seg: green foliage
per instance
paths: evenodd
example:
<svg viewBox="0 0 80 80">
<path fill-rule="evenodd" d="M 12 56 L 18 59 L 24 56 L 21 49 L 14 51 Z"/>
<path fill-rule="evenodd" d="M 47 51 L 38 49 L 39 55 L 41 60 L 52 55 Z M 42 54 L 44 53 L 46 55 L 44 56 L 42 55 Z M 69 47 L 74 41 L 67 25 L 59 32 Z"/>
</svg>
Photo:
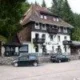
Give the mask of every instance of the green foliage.
<svg viewBox="0 0 80 80">
<path fill-rule="evenodd" d="M 72 40 L 80 41 L 80 28 L 79 27 L 75 27 L 72 34 Z"/>
<path fill-rule="evenodd" d="M 62 9 L 63 5 L 63 0 L 52 0 L 52 5 L 51 10 L 53 13 L 54 14 L 60 16 L 61 16 Z"/>
<path fill-rule="evenodd" d="M 74 19 L 73 12 L 72 12 L 67 0 L 65 0 L 63 3 L 62 11 L 61 14 L 61 18 L 72 25 L 73 25 L 74 21 Z"/>
<path fill-rule="evenodd" d="M 25 0 L 0 0 L 0 34 L 4 36 L 8 39 L 10 39 L 14 36 L 12 35 L 15 35 L 19 28 L 19 20 L 20 20 L 22 16 L 24 11 L 25 11 L 25 8 L 27 10 L 29 6 L 29 4 L 25 3 Z"/>
<path fill-rule="evenodd" d="M 46 4 L 44 0 L 43 0 L 42 7 L 46 7 Z"/>
<path fill-rule="evenodd" d="M 80 41 L 80 15 L 76 14 L 74 14 L 74 23 L 75 21 L 74 26 L 75 26 L 72 33 L 72 39 L 75 40 Z"/>
<path fill-rule="evenodd" d="M 0 41 L 7 42 L 7 40 L 4 36 L 0 35 Z"/>
</svg>

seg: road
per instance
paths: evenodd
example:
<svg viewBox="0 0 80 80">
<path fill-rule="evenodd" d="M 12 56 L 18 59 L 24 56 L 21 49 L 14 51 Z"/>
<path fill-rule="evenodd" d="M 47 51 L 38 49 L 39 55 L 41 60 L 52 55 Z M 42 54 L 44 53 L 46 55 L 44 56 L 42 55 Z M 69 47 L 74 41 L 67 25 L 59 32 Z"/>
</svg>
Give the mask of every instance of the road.
<svg viewBox="0 0 80 80">
<path fill-rule="evenodd" d="M 36 67 L 28 67 L 30 66 L 26 67 L 20 67 L 6 66 L 0 66 L 0 80 L 80 80 L 80 61 L 78 60 L 74 61 L 72 61 L 64 63 L 55 63 L 41 64 L 40 66 Z"/>
</svg>

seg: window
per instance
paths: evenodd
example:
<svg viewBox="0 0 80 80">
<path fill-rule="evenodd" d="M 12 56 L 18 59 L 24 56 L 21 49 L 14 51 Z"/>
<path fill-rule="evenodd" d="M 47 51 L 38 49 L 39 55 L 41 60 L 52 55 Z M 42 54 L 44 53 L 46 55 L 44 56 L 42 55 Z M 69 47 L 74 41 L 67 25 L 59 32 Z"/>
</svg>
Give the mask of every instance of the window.
<svg viewBox="0 0 80 80">
<path fill-rule="evenodd" d="M 59 18 L 54 17 L 53 20 L 53 21 L 57 21 L 58 23 L 59 19 Z"/>
<path fill-rule="evenodd" d="M 42 51 L 45 52 L 46 52 L 46 48 L 43 44 Z"/>
<path fill-rule="evenodd" d="M 59 18 L 57 18 L 56 20 L 58 23 L 59 19 Z"/>
<path fill-rule="evenodd" d="M 31 60 L 36 60 L 37 57 L 33 55 L 30 55 L 29 58 Z"/>
<path fill-rule="evenodd" d="M 35 52 L 38 52 L 39 50 L 39 48 L 37 44 L 35 47 Z"/>
<path fill-rule="evenodd" d="M 45 15 L 41 15 L 40 18 L 45 19 L 47 19 L 47 16 Z"/>
<path fill-rule="evenodd" d="M 53 21 L 56 21 L 56 18 L 53 18 Z"/>
<path fill-rule="evenodd" d="M 44 30 L 46 30 L 46 25 L 42 24 L 44 25 L 41 25 L 41 29 Z"/>
<path fill-rule="evenodd" d="M 60 46 L 58 46 L 57 49 L 57 53 L 62 53 L 62 50 Z"/>
<path fill-rule="evenodd" d="M 50 34 L 49 36 L 52 41 L 53 39 L 53 34 Z"/>
<path fill-rule="evenodd" d="M 58 41 L 60 41 L 60 36 L 58 36 Z"/>
<path fill-rule="evenodd" d="M 65 53 L 67 51 L 67 47 L 68 46 L 64 45 Z"/>
<path fill-rule="evenodd" d="M 63 27 L 61 27 L 61 32 L 63 32 Z"/>
<path fill-rule="evenodd" d="M 22 52 L 28 52 L 28 45 L 24 45 L 20 47 L 19 51 Z"/>
<path fill-rule="evenodd" d="M 47 16 L 44 16 L 44 19 L 47 19 Z"/>
<path fill-rule="evenodd" d="M 45 39 L 45 34 L 42 34 L 42 38 Z"/>
<path fill-rule="evenodd" d="M 39 34 L 36 33 L 35 36 L 36 40 L 37 39 L 39 38 Z"/>
<path fill-rule="evenodd" d="M 10 47 L 6 47 L 5 49 L 6 51 L 10 51 Z"/>
<path fill-rule="evenodd" d="M 44 16 L 43 15 L 40 16 L 43 20 Z"/>
<path fill-rule="evenodd" d="M 20 62 L 21 61 L 25 61 L 28 60 L 28 56 L 23 56 L 19 57 Z"/>
<path fill-rule="evenodd" d="M 52 50 L 54 53 L 54 46 L 52 46 Z"/>
<path fill-rule="evenodd" d="M 61 28 L 59 28 L 59 32 L 61 32 Z"/>
<path fill-rule="evenodd" d="M 15 47 L 12 47 L 9 46 L 5 47 L 5 56 L 17 56 L 17 54 L 15 54 Z"/>
<path fill-rule="evenodd" d="M 35 29 L 40 29 L 40 27 L 38 23 L 35 24 Z"/>
<path fill-rule="evenodd" d="M 67 33 L 67 28 L 64 28 L 64 33 Z"/>
<path fill-rule="evenodd" d="M 67 40 L 67 36 L 64 36 L 64 40 Z"/>
</svg>

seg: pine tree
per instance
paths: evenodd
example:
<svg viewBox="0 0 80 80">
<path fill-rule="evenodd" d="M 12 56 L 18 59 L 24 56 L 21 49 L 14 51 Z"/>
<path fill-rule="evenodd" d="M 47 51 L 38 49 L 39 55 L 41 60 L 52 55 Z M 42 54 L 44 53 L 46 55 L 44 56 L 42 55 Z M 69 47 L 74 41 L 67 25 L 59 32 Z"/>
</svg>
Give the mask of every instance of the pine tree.
<svg viewBox="0 0 80 80">
<path fill-rule="evenodd" d="M 42 7 L 46 7 L 46 4 L 44 0 L 43 0 L 42 5 Z"/>
<path fill-rule="evenodd" d="M 52 5 L 51 10 L 53 13 L 54 14 L 60 16 L 61 16 L 63 3 L 63 0 L 52 0 Z"/>
<path fill-rule="evenodd" d="M 67 0 L 65 0 L 63 4 L 61 16 L 62 19 L 69 23 L 73 25 L 74 23 L 74 19 L 73 12 L 72 12 Z"/>
<path fill-rule="evenodd" d="M 35 0 L 35 5 L 39 5 L 38 4 Z"/>
<path fill-rule="evenodd" d="M 24 4 L 26 0 L 0 0 L 0 34 L 6 37 L 7 38 L 11 39 L 13 36 L 14 35 L 15 35 L 18 30 L 19 26 L 19 21 L 21 18 L 25 10 L 24 11 L 25 7 L 23 10 L 23 6 L 22 8 L 23 4 L 24 6 L 23 2 Z M 27 10 L 29 6 L 27 5 L 26 6 L 26 10 Z M 27 1 L 26 3 L 27 4 Z"/>
</svg>

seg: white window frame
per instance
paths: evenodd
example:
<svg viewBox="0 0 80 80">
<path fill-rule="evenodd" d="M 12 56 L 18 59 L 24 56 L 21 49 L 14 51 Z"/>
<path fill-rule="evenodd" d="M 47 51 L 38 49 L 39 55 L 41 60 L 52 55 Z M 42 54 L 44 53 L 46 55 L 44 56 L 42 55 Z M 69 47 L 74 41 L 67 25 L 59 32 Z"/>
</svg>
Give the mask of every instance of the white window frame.
<svg viewBox="0 0 80 80">
<path fill-rule="evenodd" d="M 58 37 L 58 42 L 62 41 L 61 40 L 61 39 L 60 35 L 56 36 Z"/>
<path fill-rule="evenodd" d="M 38 23 L 35 23 L 35 29 L 40 29 L 40 27 Z"/>
<path fill-rule="evenodd" d="M 64 36 L 64 40 L 67 40 L 67 36 Z"/>
<path fill-rule="evenodd" d="M 44 19 L 47 19 L 47 16 L 44 15 Z"/>
<path fill-rule="evenodd" d="M 56 21 L 59 22 L 59 18 L 56 18 Z"/>
<path fill-rule="evenodd" d="M 68 32 L 67 28 L 64 28 L 64 33 L 67 33 Z"/>
<path fill-rule="evenodd" d="M 41 16 L 39 17 L 43 19 L 45 17 L 43 15 L 39 15 Z"/>
<path fill-rule="evenodd" d="M 43 25 L 41 25 L 41 29 L 43 30 L 47 30 L 46 26 L 45 24 L 43 28 Z"/>
<path fill-rule="evenodd" d="M 53 21 L 56 21 L 56 19 L 57 18 L 53 17 Z"/>
</svg>

